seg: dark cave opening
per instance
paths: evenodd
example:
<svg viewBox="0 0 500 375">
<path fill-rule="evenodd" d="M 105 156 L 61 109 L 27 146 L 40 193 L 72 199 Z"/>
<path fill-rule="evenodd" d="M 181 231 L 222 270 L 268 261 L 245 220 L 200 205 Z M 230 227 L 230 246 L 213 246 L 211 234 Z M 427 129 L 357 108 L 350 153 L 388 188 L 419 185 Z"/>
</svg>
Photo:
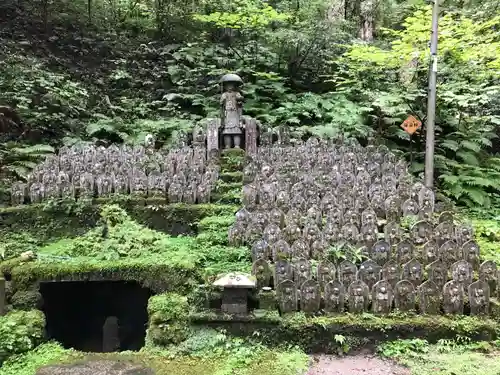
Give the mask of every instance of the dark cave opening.
<svg viewBox="0 0 500 375">
<path fill-rule="evenodd" d="M 115 281 L 98 281 L 72 282 L 49 282 L 40 284 L 40 292 L 43 298 L 43 308 L 46 318 L 46 338 L 58 341 L 65 347 L 87 352 L 138 350 L 144 346 L 148 318 L 147 309 L 148 298 L 154 293 L 135 282 Z"/>
</svg>

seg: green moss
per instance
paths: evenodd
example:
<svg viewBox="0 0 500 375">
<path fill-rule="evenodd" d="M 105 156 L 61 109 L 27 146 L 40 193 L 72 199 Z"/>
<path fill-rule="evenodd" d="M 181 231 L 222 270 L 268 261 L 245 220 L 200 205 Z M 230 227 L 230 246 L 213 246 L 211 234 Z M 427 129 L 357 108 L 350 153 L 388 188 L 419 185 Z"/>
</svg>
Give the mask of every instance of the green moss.
<svg viewBox="0 0 500 375">
<path fill-rule="evenodd" d="M 242 182 L 232 182 L 228 183 L 224 182 L 219 182 L 216 187 L 215 191 L 212 195 L 212 201 L 221 204 L 235 204 L 240 205 L 241 201 L 241 196 Z"/>
<path fill-rule="evenodd" d="M 165 293 L 151 297 L 148 303 L 148 314 L 151 316 L 155 314 L 158 314 L 164 322 L 176 320 L 188 321 L 189 306 L 187 301 L 187 297 L 174 293 Z"/>
<path fill-rule="evenodd" d="M 10 278 L 11 273 L 13 268 L 25 263 L 27 262 L 21 257 L 18 257 L 10 259 L 0 262 L 0 274 L 4 276 L 5 277 Z"/>
<path fill-rule="evenodd" d="M 27 290 L 39 282 L 60 281 L 89 281 L 112 280 L 124 280 L 135 281 L 158 292 L 175 290 L 180 291 L 186 291 L 197 283 L 198 273 L 194 267 L 159 263 L 156 258 L 148 259 L 130 259 L 107 261 L 99 261 L 88 259 L 78 259 L 74 261 L 48 263 L 39 261 L 27 263 L 12 269 L 12 280 L 16 290 Z"/>
<path fill-rule="evenodd" d="M 146 341 L 155 345 L 167 346 L 173 344 L 178 344 L 186 339 L 189 333 L 189 325 L 187 324 L 189 319 L 189 305 L 187 301 L 187 297 L 174 293 L 167 293 L 151 297 L 148 303 L 149 324 Z"/>
<path fill-rule="evenodd" d="M 134 199 L 130 197 L 122 197 L 118 196 L 110 199 L 97 199 L 93 201 L 73 202 L 62 201 L 57 204 L 39 204 L 0 208 L 0 233 L 24 232 L 30 234 L 39 241 L 48 242 L 57 238 L 78 236 L 97 225 L 100 219 L 100 210 L 103 205 L 114 203 L 125 209 L 132 219 L 151 228 L 167 233 L 193 233 L 197 231 L 196 223 L 203 218 L 208 216 L 229 215 L 234 214 L 239 207 L 225 204 L 165 204 L 164 200 L 154 199 Z"/>
<path fill-rule="evenodd" d="M 245 151 L 240 149 L 229 149 L 227 150 L 223 150 L 221 154 L 220 162 L 222 173 L 229 172 L 234 172 L 242 170 L 245 158 Z"/>
<path fill-rule="evenodd" d="M 457 374 L 480 375 L 498 375 L 500 372 L 500 363 L 495 355 L 485 353 L 459 350 L 455 350 L 448 352 L 440 352 L 432 351 L 431 347 L 428 353 L 417 357 L 401 359 L 399 362 L 410 368 L 412 375 L 442 375 Z"/>
<path fill-rule="evenodd" d="M 20 290 L 13 294 L 11 299 L 11 303 L 14 309 L 21 310 L 27 310 L 25 311 L 36 309 L 40 309 L 42 306 L 43 300 L 42 296 L 39 292 L 34 290 L 28 291 L 22 291 Z"/>
<path fill-rule="evenodd" d="M 198 229 L 201 231 L 206 231 L 227 232 L 228 228 L 234 223 L 235 219 L 234 214 L 229 215 L 221 216 L 223 215 L 215 216 L 209 216 L 202 219 L 198 224 Z"/>
<path fill-rule="evenodd" d="M 274 325 L 281 324 L 283 320 L 280 316 L 277 311 L 261 310 L 256 311 L 253 315 L 244 316 L 240 316 L 236 319 L 231 315 L 223 314 L 211 309 L 207 309 L 202 311 L 194 311 L 189 314 L 189 320 L 196 325 L 207 323 L 222 323 L 227 322 L 234 323 L 232 322 L 243 323 L 255 323 L 272 324 Z"/>
<path fill-rule="evenodd" d="M 238 190 L 241 191 L 242 186 L 242 182 L 228 182 L 230 183 L 224 182 L 219 182 L 216 187 L 215 191 L 218 193 L 224 193 L 229 192 L 234 190 Z"/>
<path fill-rule="evenodd" d="M 221 272 L 238 271 L 248 271 L 251 265 L 248 249 L 227 247 L 227 228 L 234 219 L 233 215 L 210 216 L 200 221 L 201 234 L 196 237 L 173 237 L 138 224 L 129 217 L 126 211 L 117 205 L 107 205 L 101 207 L 100 218 L 100 225 L 88 231 L 85 235 L 74 238 L 65 238 L 36 249 L 38 260 L 25 262 L 17 258 L 0 263 L 0 268 L 4 274 L 12 278 L 14 291 L 26 291 L 41 282 L 65 280 L 135 280 L 156 291 L 175 291 L 186 293 L 195 285 Z"/>
<path fill-rule="evenodd" d="M 370 314 L 355 315 L 349 314 L 344 314 L 336 316 L 328 316 L 308 317 L 301 313 L 296 313 L 281 317 L 276 312 L 268 311 L 260 311 L 253 316 L 236 318 L 210 311 L 192 313 L 190 317 L 192 324 L 223 328 L 236 335 L 251 336 L 254 331 L 258 331 L 261 338 L 267 345 L 278 345 L 284 342 L 301 346 L 306 350 L 316 350 L 328 352 L 335 352 L 337 346 L 334 339 L 335 335 L 340 335 L 356 337 L 362 339 L 357 341 L 361 345 L 370 341 L 375 342 L 408 337 L 424 337 L 434 342 L 440 339 L 454 337 L 458 335 L 484 339 L 490 339 L 495 338 L 500 327 L 499 323 L 490 319 L 465 316 L 458 317 L 411 315 L 392 314 L 387 316 L 377 316 Z"/>
<path fill-rule="evenodd" d="M 60 362 L 68 359 L 74 352 L 70 350 L 65 349 L 58 343 L 51 342 L 42 344 L 34 349 L 7 360 L 0 368 L 0 375 L 34 375 L 39 367 Z"/>
<path fill-rule="evenodd" d="M 238 346 L 229 350 L 220 350 L 210 355 L 198 356 L 192 356 L 182 355 L 173 357 L 167 352 L 155 349 L 149 349 L 143 350 L 139 353 L 114 353 L 90 354 L 65 349 L 57 343 L 46 343 L 33 350 L 5 363 L 0 369 L 0 375 L 34 375 L 38 368 L 49 365 L 80 363 L 87 361 L 100 360 L 113 360 L 118 362 L 131 361 L 148 368 L 152 368 L 156 375 L 281 375 L 299 374 L 305 373 L 309 359 L 306 354 L 296 349 L 292 349 L 285 351 L 261 348 L 257 350 L 251 345 L 247 344 Z"/>
</svg>

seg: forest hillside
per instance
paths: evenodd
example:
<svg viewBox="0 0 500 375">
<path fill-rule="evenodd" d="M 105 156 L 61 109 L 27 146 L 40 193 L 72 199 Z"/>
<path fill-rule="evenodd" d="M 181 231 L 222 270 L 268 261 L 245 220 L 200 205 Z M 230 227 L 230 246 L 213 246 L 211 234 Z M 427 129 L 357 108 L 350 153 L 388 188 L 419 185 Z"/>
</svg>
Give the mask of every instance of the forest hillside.
<svg viewBox="0 0 500 375">
<path fill-rule="evenodd" d="M 236 72 L 244 78 L 245 112 L 271 127 L 287 123 L 297 137 L 306 134 L 332 137 L 353 136 L 364 142 L 370 137 L 404 154 L 416 176 L 423 173 L 431 13 L 431 5 L 419 0 L 284 0 L 272 1 L 250 0 L 194 0 L 190 2 L 175 0 L 6 0 L 0 8 L 0 94 L 0 188 L 6 200 L 11 180 L 24 177 L 41 156 L 59 146 L 90 141 L 105 144 L 116 142 L 141 143 L 147 133 L 154 133 L 160 145 L 168 145 L 176 132 L 188 130 L 199 120 L 217 112 L 218 80 L 225 72 Z M 495 0 L 479 1 L 443 0 L 440 12 L 436 152 L 436 184 L 443 196 L 484 215 L 493 213 L 500 204 L 500 142 L 500 4 Z M 409 114 L 423 121 L 424 127 L 410 139 L 400 126 Z"/>
</svg>

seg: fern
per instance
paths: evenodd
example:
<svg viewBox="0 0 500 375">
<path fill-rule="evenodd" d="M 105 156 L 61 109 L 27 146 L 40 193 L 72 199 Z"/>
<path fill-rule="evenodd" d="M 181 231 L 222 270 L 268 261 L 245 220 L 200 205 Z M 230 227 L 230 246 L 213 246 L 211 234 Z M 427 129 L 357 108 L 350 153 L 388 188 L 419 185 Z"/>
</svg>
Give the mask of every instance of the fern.
<svg viewBox="0 0 500 375">
<path fill-rule="evenodd" d="M 0 144 L 0 173 L 6 175 L 24 179 L 35 166 L 46 156 L 51 154 L 55 151 L 51 146 L 42 144 L 36 145 L 24 145 L 14 142 L 7 142 L 9 143 Z"/>
</svg>

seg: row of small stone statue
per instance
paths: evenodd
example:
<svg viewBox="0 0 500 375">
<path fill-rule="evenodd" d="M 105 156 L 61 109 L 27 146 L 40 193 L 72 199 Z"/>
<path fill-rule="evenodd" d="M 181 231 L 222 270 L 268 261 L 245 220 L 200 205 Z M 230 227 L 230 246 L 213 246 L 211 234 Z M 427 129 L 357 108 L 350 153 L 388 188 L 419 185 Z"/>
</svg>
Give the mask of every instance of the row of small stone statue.
<svg viewBox="0 0 500 375">
<path fill-rule="evenodd" d="M 405 179 L 408 174 L 407 165 L 405 161 L 387 161 L 379 164 L 375 164 L 372 159 L 369 159 L 360 161 L 355 153 L 345 155 L 348 156 L 353 156 L 339 161 L 335 160 L 333 155 L 321 153 L 311 153 L 304 155 L 296 154 L 298 150 L 292 151 L 291 149 L 290 155 L 275 157 L 266 157 L 266 155 L 260 153 L 248 162 L 244 169 L 244 183 L 248 183 L 256 178 L 260 180 L 268 178 L 276 173 L 280 174 L 289 175 L 291 183 L 297 182 L 300 178 L 293 172 L 298 172 L 301 174 L 308 173 L 327 175 L 331 184 L 336 185 L 342 182 L 358 183 L 366 185 L 379 181 L 383 178 L 388 179 Z"/>
<path fill-rule="evenodd" d="M 136 153 L 126 153 L 127 147 L 122 150 L 116 146 L 112 146 L 100 153 L 98 148 L 72 149 L 60 152 L 58 156 L 49 157 L 43 164 L 35 168 L 28 178 L 28 183 L 17 182 L 13 184 L 11 191 L 12 203 L 16 205 L 25 203 L 27 197 L 31 203 L 39 203 L 45 199 L 91 197 L 107 197 L 114 194 L 131 194 L 141 196 L 157 197 L 167 199 L 171 203 L 183 202 L 188 203 L 208 203 L 218 178 L 219 166 L 214 158 L 206 160 L 206 150 L 189 148 L 172 151 L 165 156 L 164 164 L 155 161 L 155 154 L 141 153 L 147 149 L 142 148 Z M 126 154 L 127 158 L 119 158 Z"/>
<path fill-rule="evenodd" d="M 454 280 L 466 286 L 472 283 L 475 269 L 477 271 L 480 279 L 494 284 L 495 289 L 498 276 L 497 266 L 494 261 L 485 261 L 476 267 L 463 259 L 449 265 L 439 259 L 431 263 L 424 268 L 420 262 L 414 258 L 402 264 L 395 260 L 388 261 L 382 266 L 369 258 L 358 267 L 354 263 L 346 259 L 339 263 L 338 268 L 327 260 L 320 260 L 314 272 L 310 261 L 304 258 L 289 260 L 278 260 L 273 266 L 265 259 L 259 258 L 252 264 L 252 272 L 256 278 L 258 287 L 266 287 L 271 285 L 271 279 L 275 288 L 281 282 L 285 280 L 294 280 L 298 285 L 314 276 L 323 287 L 328 281 L 339 280 L 347 288 L 355 280 L 361 280 L 371 289 L 375 283 L 381 280 L 386 280 L 394 287 L 397 282 L 404 279 L 410 281 L 416 288 L 424 282 L 425 276 L 440 288 L 449 280 L 449 275 Z"/>
<path fill-rule="evenodd" d="M 415 246 L 423 245 L 424 257 L 431 259 L 440 254 L 450 253 L 451 259 L 460 258 L 460 253 L 467 254 L 466 257 L 479 257 L 479 246 L 474 240 L 474 234 L 472 226 L 465 223 L 456 224 L 452 221 L 453 217 L 452 212 L 444 212 L 438 217 L 441 222 L 434 224 L 429 221 L 418 221 L 411 226 L 407 234 L 398 222 L 390 222 L 383 224 L 380 232 L 378 223 L 372 222 L 365 222 L 360 231 L 353 216 L 343 225 L 338 222 L 340 218 L 328 216 L 323 225 L 318 225 L 318 221 L 310 217 L 302 218 L 298 215 L 284 215 L 279 210 L 275 209 L 268 214 L 264 211 L 260 211 L 251 216 L 247 210 L 243 208 L 236 213 L 236 221 L 228 230 L 228 243 L 233 246 L 240 246 L 244 244 L 251 246 L 256 254 L 266 254 L 270 257 L 281 253 L 286 254 L 308 254 L 314 258 L 314 254 L 323 254 L 332 246 L 336 246 L 342 243 L 347 243 L 357 247 L 366 247 L 366 252 L 372 254 L 374 258 L 386 259 L 390 254 L 392 247 L 396 247 L 396 253 L 407 254 L 413 254 Z M 362 220 L 369 220 L 365 216 Z"/>
<path fill-rule="evenodd" d="M 366 215 L 371 215 L 374 221 L 378 218 L 395 221 L 402 217 L 417 216 L 423 219 L 431 219 L 435 210 L 434 201 L 434 194 L 430 191 L 421 203 L 411 198 L 402 200 L 400 195 L 395 193 L 385 197 L 385 193 L 376 193 L 371 200 L 369 195 L 356 195 L 353 188 L 340 192 L 333 189 L 323 195 L 303 191 L 292 194 L 284 190 L 273 191 L 272 185 L 265 185 L 257 186 L 250 184 L 244 186 L 242 192 L 242 204 L 250 212 L 269 211 L 277 209 L 285 213 L 290 212 L 311 217 L 318 221 L 320 217 L 330 214 L 337 218 L 340 223 L 346 214 L 357 215 L 356 223 L 363 224 L 363 220 L 359 215 L 366 210 Z"/>
<path fill-rule="evenodd" d="M 476 270 L 480 261 L 480 248 L 476 241 L 472 240 L 466 241 L 460 246 L 457 242 L 449 240 L 439 245 L 438 241 L 431 240 L 426 242 L 421 246 L 414 246 L 409 240 L 403 240 L 393 246 L 387 241 L 381 240 L 374 243 L 372 247 L 362 246 L 350 246 L 345 243 L 330 243 L 323 241 L 314 241 L 311 245 L 302 237 L 293 242 L 291 246 L 285 240 L 280 240 L 270 246 L 265 240 L 257 240 L 250 249 L 254 261 L 259 258 L 275 262 L 281 259 L 287 260 L 299 258 L 321 260 L 329 257 L 332 250 L 337 250 L 347 254 L 356 255 L 372 259 L 381 266 L 390 260 L 396 260 L 400 265 L 416 257 L 422 264 L 426 265 L 440 260 L 449 265 L 459 260 L 467 260 Z"/>
<path fill-rule="evenodd" d="M 397 157 L 387 146 L 383 145 L 376 146 L 372 144 L 365 147 L 361 146 L 357 140 L 353 138 L 334 143 L 329 140 L 310 137 L 305 143 L 298 140 L 294 140 L 293 144 L 261 144 L 257 158 L 261 160 L 271 161 L 271 163 L 296 160 L 301 163 L 309 163 L 315 159 L 327 160 L 330 159 L 337 163 L 356 162 L 370 161 L 375 164 L 381 165 L 386 162 L 397 162 L 402 159 Z"/>
<path fill-rule="evenodd" d="M 472 228 L 467 225 L 454 225 L 453 220 L 453 214 L 449 212 L 442 213 L 439 217 L 440 222 L 435 225 L 429 220 L 421 220 L 414 223 L 411 227 L 407 236 L 403 232 L 401 225 L 396 221 L 383 222 L 379 220 L 373 209 L 367 208 L 360 215 L 357 211 L 349 209 L 344 212 L 338 207 L 331 209 L 325 217 L 313 207 L 303 216 L 297 209 L 290 209 L 286 214 L 277 207 L 270 210 L 249 211 L 245 208 L 240 209 L 236 214 L 236 221 L 229 230 L 229 242 L 235 245 L 244 243 L 251 245 L 259 239 L 264 239 L 270 246 L 282 239 L 290 244 L 303 237 L 310 244 L 320 240 L 331 245 L 340 241 L 346 241 L 356 244 L 362 243 L 370 248 L 381 236 L 392 244 L 398 242 L 404 237 L 409 237 L 415 245 L 420 245 L 429 240 L 435 239 L 443 243 L 449 240 L 457 240 L 460 244 L 472 239 Z"/>
<path fill-rule="evenodd" d="M 390 175 L 400 178 L 408 174 L 408 165 L 403 159 L 399 159 L 392 153 L 387 150 L 370 152 L 368 148 L 333 147 L 327 148 L 302 146 L 296 147 L 272 147 L 259 147 L 259 153 L 251 158 L 244 171 L 246 177 L 252 179 L 260 174 L 268 176 L 276 172 L 288 173 L 297 171 L 303 173 L 308 173 L 317 171 L 323 174 L 330 174 L 339 179 L 345 174 L 350 174 L 347 178 L 355 177 L 361 172 L 360 176 L 365 184 L 384 175 Z"/>
<path fill-rule="evenodd" d="M 140 146 L 118 145 L 114 144 L 108 147 L 90 145 L 67 147 L 61 147 L 56 155 L 51 155 L 41 164 L 36 167 L 32 173 L 33 181 L 44 182 L 38 177 L 38 172 L 44 173 L 51 172 L 56 173 L 60 171 L 66 172 L 70 178 L 75 174 L 79 175 L 85 172 L 90 172 L 95 174 L 110 173 L 120 173 L 124 170 L 141 169 L 147 174 L 151 171 L 162 172 L 167 172 L 172 175 L 187 170 L 193 165 L 207 165 L 207 150 L 203 147 L 193 147 L 185 146 L 181 148 L 155 150 L 153 145 Z"/>
<path fill-rule="evenodd" d="M 297 311 L 297 300 L 300 299 L 301 310 L 307 312 L 316 312 L 320 310 L 321 296 L 323 294 L 325 312 L 343 312 L 346 296 L 349 303 L 349 312 L 365 312 L 370 302 L 375 313 L 387 313 L 392 309 L 393 296 L 396 308 L 403 311 L 415 311 L 415 293 L 419 293 L 419 308 L 421 313 L 438 314 L 443 301 L 444 313 L 463 313 L 464 305 L 464 292 L 468 292 L 471 314 L 488 314 L 490 294 L 496 295 L 498 275 L 496 263 L 491 261 L 483 262 L 479 269 L 479 279 L 473 283 L 472 277 L 473 273 L 471 265 L 464 261 L 455 262 L 451 267 L 452 280 L 448 280 L 448 269 L 440 260 L 428 266 L 427 281 L 423 281 L 423 272 L 417 261 L 410 261 L 400 268 L 396 262 L 388 262 L 383 268 L 370 260 L 364 262 L 359 269 L 348 260 L 339 264 L 338 275 L 336 267 L 326 261 L 320 262 L 317 267 L 316 280 L 312 279 L 311 266 L 304 260 L 299 260 L 295 263 L 277 262 L 273 276 L 277 297 L 281 312 Z M 257 280 L 257 285 L 262 288 L 269 287 L 271 279 L 271 271 L 266 261 L 260 259 L 253 263 L 252 272 Z"/>
<path fill-rule="evenodd" d="M 408 174 L 399 179 L 394 175 L 385 175 L 380 179 L 368 182 L 358 181 L 354 175 L 348 173 L 340 174 L 340 182 L 328 172 L 298 171 L 287 173 L 279 172 L 266 176 L 265 174 L 259 175 L 252 179 L 248 176 L 247 182 L 242 189 L 242 197 L 243 205 L 249 210 L 269 210 L 276 207 L 284 211 L 294 208 L 303 214 L 312 208 L 324 214 L 335 207 L 354 209 L 359 212 L 371 206 L 379 217 L 394 220 L 404 215 L 418 215 L 424 218 L 429 218 L 435 210 L 435 197 L 433 191 L 425 187 L 420 183 L 414 183 Z M 353 179 L 346 179 L 351 175 Z"/>
<path fill-rule="evenodd" d="M 417 305 L 419 314 L 437 315 L 443 312 L 447 314 L 464 314 L 465 293 L 467 293 L 471 315 L 490 315 L 490 288 L 487 282 L 479 280 L 470 284 L 467 288 L 453 280 L 447 282 L 440 290 L 433 281 L 428 280 L 415 289 L 411 282 L 404 280 L 399 281 L 394 289 L 387 280 L 377 281 L 370 294 L 367 284 L 360 280 L 353 281 L 346 290 L 343 284 L 338 281 L 332 281 L 326 284 L 323 294 L 317 281 L 313 280 L 306 280 L 298 289 L 296 283 L 290 280 L 285 280 L 279 284 L 276 290 L 276 301 L 281 314 L 296 312 L 300 310 L 306 313 L 313 314 L 323 311 L 327 313 L 344 313 L 346 302 L 350 313 L 361 313 L 371 311 L 376 314 L 387 314 L 395 309 L 402 312 L 417 312 Z"/>
</svg>

